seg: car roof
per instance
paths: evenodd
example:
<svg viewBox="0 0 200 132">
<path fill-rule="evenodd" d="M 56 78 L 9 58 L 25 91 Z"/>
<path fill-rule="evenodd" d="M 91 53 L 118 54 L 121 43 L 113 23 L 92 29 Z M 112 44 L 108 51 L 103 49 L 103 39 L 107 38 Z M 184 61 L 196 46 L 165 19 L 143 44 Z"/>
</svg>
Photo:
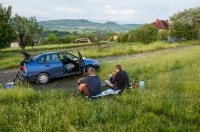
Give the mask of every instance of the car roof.
<svg viewBox="0 0 200 132">
<path fill-rule="evenodd" d="M 68 52 L 45 52 L 40 54 L 48 54 L 61 53 L 70 53 Z"/>
</svg>

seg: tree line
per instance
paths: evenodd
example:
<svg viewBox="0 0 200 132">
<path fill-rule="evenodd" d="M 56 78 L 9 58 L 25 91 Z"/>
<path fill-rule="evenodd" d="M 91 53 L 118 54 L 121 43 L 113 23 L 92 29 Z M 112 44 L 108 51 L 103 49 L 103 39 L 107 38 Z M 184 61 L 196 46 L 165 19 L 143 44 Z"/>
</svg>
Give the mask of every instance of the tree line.
<svg viewBox="0 0 200 132">
<path fill-rule="evenodd" d="M 107 40 L 107 39 L 115 34 L 114 32 L 106 32 L 99 30 L 93 33 L 87 33 L 89 34 L 83 33 L 79 33 L 75 31 L 71 33 L 67 31 L 50 30 L 44 29 L 42 25 L 38 23 L 35 17 L 31 17 L 27 18 L 23 16 L 18 16 L 20 15 L 16 14 L 12 17 L 12 6 L 4 7 L 2 3 L 0 5 L 0 49 L 4 48 L 9 47 L 12 42 L 18 42 L 22 50 L 25 50 L 26 46 L 32 46 L 40 44 L 49 44 L 70 43 L 74 43 L 75 39 L 78 38 L 88 38 L 93 42 L 98 42 L 101 40 Z"/>
<path fill-rule="evenodd" d="M 96 32 L 85 34 L 87 33 L 79 33 L 75 31 L 71 33 L 67 31 L 49 30 L 44 30 L 42 25 L 38 24 L 38 23 L 35 17 L 30 17 L 28 18 L 20 16 L 17 14 L 14 15 L 14 17 L 11 17 L 12 13 L 12 6 L 4 7 L 3 4 L 0 4 L 0 49 L 4 48 L 9 47 L 11 42 L 18 42 L 21 47 L 24 51 L 26 46 L 33 46 L 40 43 L 45 44 L 74 43 L 75 38 L 89 38 L 93 42 L 99 42 L 102 40 L 110 40 L 110 41 L 114 40 L 113 36 L 117 33 L 113 32 L 107 32 L 99 30 L 99 28 Z M 178 38 L 179 42 L 185 39 L 185 40 L 200 39 L 200 6 L 195 8 L 186 9 L 183 11 L 177 13 L 170 17 L 169 26 L 169 30 L 159 31 L 157 28 L 150 24 L 146 24 L 140 27 L 141 28 L 134 29 L 124 33 L 120 33 L 119 37 L 117 39 L 118 42 L 140 42 L 144 44 L 148 44 L 153 42 L 157 40 L 164 40 L 175 37 Z"/>
<path fill-rule="evenodd" d="M 137 29 L 130 30 L 129 32 L 120 34 L 117 40 L 119 42 L 140 42 L 144 44 L 148 44 L 157 40 L 166 40 L 172 38 L 178 38 L 179 43 L 180 42 L 183 40 L 187 40 L 200 39 L 200 7 L 195 7 L 197 8 L 184 9 L 186 10 L 177 13 L 170 17 L 169 28 L 169 30 L 165 30 L 159 31 L 157 28 L 150 24 L 146 24 L 143 26 Z"/>
<path fill-rule="evenodd" d="M 102 40 L 106 40 L 111 39 L 109 40 L 114 40 L 113 37 L 116 33 L 114 32 L 104 32 L 100 30 L 95 31 L 97 32 L 87 33 L 80 33 L 76 31 L 75 31 L 71 33 L 67 31 L 50 30 L 44 30 L 41 37 L 42 43 L 43 44 L 53 44 L 74 43 L 76 39 L 81 38 L 87 38 L 92 42 L 98 42 Z"/>
<path fill-rule="evenodd" d="M 22 49 L 25 50 L 25 47 L 29 45 L 30 46 L 34 46 L 35 43 L 39 42 L 39 40 L 43 30 L 43 27 L 37 23 L 37 21 L 35 17 L 32 17 L 28 18 L 20 16 L 17 14 L 16 13 L 14 17 L 11 17 L 12 13 L 12 8 L 13 7 L 9 6 L 7 8 L 3 6 L 2 2 L 0 5 L 0 49 L 4 48 L 9 47 L 11 42 L 13 42 L 17 41 Z"/>
</svg>

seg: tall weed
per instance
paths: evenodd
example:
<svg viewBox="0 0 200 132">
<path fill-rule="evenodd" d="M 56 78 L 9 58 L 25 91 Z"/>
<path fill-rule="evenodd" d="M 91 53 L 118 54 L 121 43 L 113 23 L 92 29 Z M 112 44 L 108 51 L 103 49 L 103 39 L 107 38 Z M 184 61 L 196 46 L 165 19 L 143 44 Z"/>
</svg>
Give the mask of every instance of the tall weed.
<svg viewBox="0 0 200 132">
<path fill-rule="evenodd" d="M 123 59 L 113 62 L 102 62 L 101 67 L 97 74 L 101 77 L 102 81 L 108 78 L 108 74 L 113 72 L 115 64 L 121 64 L 123 69 L 127 71 L 131 81 L 136 81 L 133 83 L 138 83 L 141 78 L 145 81 L 145 89 L 140 91 L 138 87 L 130 89 L 125 89 L 123 92 L 116 95 L 111 95 L 97 99 L 87 99 L 80 95 L 76 95 L 76 91 L 65 89 L 51 89 L 37 90 L 30 87 L 26 88 L 22 85 L 16 86 L 12 89 L 0 89 L 0 131 L 83 131 L 150 131 L 199 131 L 200 129 L 199 122 L 200 124 L 200 94 L 199 55 L 200 57 L 199 47 L 193 47 L 178 51 L 170 51 L 150 56 L 140 56 L 137 58 L 129 58 L 127 54 Z"/>
</svg>

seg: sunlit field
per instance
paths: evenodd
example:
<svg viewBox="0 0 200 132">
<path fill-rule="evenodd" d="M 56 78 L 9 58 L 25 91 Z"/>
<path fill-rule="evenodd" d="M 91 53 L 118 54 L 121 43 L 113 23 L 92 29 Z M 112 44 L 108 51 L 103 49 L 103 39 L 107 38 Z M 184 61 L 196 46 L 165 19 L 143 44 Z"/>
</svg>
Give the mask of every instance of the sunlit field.
<svg viewBox="0 0 200 132">
<path fill-rule="evenodd" d="M 97 99 L 87 99 L 80 95 L 76 95 L 76 90 L 68 86 L 63 86 L 63 89 L 54 89 L 54 88 L 39 90 L 34 89 L 30 86 L 25 87 L 21 84 L 17 85 L 13 88 L 3 89 L 2 84 L 0 91 L 0 131 L 6 132 L 11 131 L 62 131 L 66 132 L 85 131 L 91 132 L 96 131 L 100 132 L 115 131 L 119 132 L 123 131 L 140 132 L 152 131 L 171 132 L 187 132 L 189 131 L 196 132 L 200 130 L 200 70 L 199 66 L 200 64 L 200 46 L 195 46 L 183 50 L 175 51 L 168 51 L 149 56 L 141 56 L 133 59 L 126 55 L 123 60 L 119 60 L 115 62 L 102 62 L 97 74 L 101 77 L 102 81 L 108 78 L 108 74 L 114 71 L 114 66 L 117 64 L 121 64 L 123 69 L 127 71 L 132 82 L 137 83 L 142 79 L 145 81 L 145 89 L 140 91 L 138 87 L 129 89 L 125 89 L 122 93 L 115 95 L 111 95 Z M 157 44 L 153 44 L 150 46 L 140 46 L 140 50 L 143 51 L 154 46 Z M 123 50 L 127 50 L 130 48 L 123 48 Z M 129 46 L 133 48 L 134 44 Z M 83 51 L 84 56 L 87 53 Z M 114 48 L 109 52 L 113 52 Z"/>
</svg>

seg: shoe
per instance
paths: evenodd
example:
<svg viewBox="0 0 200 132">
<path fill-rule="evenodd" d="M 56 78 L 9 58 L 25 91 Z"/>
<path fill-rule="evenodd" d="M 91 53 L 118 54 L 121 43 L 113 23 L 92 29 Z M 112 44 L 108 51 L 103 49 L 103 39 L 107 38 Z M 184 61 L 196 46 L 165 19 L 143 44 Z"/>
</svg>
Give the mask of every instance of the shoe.
<svg viewBox="0 0 200 132">
<path fill-rule="evenodd" d="M 105 85 L 107 84 L 102 84 L 103 87 L 107 86 Z"/>
<path fill-rule="evenodd" d="M 85 98 L 92 98 L 92 96 L 90 95 L 85 95 Z"/>
<path fill-rule="evenodd" d="M 77 91 L 77 94 L 83 94 L 79 91 Z"/>
<path fill-rule="evenodd" d="M 133 88 L 133 86 L 129 86 L 129 88 Z"/>
</svg>

